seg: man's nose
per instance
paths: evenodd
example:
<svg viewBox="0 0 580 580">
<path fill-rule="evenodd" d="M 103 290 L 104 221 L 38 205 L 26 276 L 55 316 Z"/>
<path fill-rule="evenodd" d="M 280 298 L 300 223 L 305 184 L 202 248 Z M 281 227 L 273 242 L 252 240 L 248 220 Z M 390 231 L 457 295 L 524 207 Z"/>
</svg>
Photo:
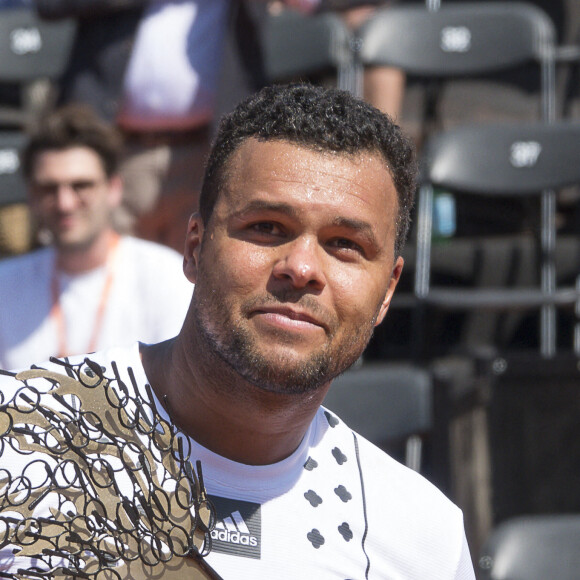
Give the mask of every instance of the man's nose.
<svg viewBox="0 0 580 580">
<path fill-rule="evenodd" d="M 79 199 L 78 195 L 74 189 L 70 184 L 63 183 L 58 185 L 56 192 L 55 199 L 56 205 L 60 211 L 64 211 L 69 210 L 75 207 L 78 203 Z"/>
<path fill-rule="evenodd" d="M 322 290 L 326 284 L 323 262 L 322 249 L 315 238 L 311 237 L 299 237 L 292 241 L 279 247 L 282 253 L 275 265 L 273 271 L 273 275 L 277 279 L 290 281 L 295 288 L 304 288 L 308 287 L 318 291 Z"/>
</svg>

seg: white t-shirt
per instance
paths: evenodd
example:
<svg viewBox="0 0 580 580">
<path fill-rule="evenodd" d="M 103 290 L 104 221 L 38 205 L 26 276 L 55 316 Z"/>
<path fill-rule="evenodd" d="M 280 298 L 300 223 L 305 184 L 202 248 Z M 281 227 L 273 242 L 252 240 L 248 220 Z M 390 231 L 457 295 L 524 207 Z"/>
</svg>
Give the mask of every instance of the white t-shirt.
<svg viewBox="0 0 580 580">
<path fill-rule="evenodd" d="M 166 246 L 130 237 L 122 237 L 118 246 L 111 286 L 105 301 L 101 327 L 95 338 L 94 351 L 116 345 L 127 345 L 139 340 L 147 343 L 161 341 L 177 335 L 183 322 L 192 295 L 193 285 L 184 277 L 181 255 Z M 55 252 L 53 248 L 46 248 L 0 262 L 0 368 L 9 369 L 22 368 L 58 354 L 60 332 L 58 321 L 51 311 L 53 306 L 51 288 L 54 271 Z M 108 275 L 108 269 L 104 267 L 74 277 L 59 272 L 60 303 L 66 328 L 66 343 L 69 354 L 85 353 L 90 348 Z"/>
<path fill-rule="evenodd" d="M 124 99 L 118 121 L 124 127 L 135 129 L 185 129 L 206 124 L 212 119 L 215 106 L 230 0 L 156 0 L 149 4 L 141 21 L 125 76 Z"/>
<path fill-rule="evenodd" d="M 299 447 L 291 456 L 273 465 L 253 466 L 236 463 L 218 455 L 189 439 L 190 457 L 201 461 L 205 486 L 216 508 L 216 527 L 212 533 L 213 547 L 206 560 L 222 578 L 294 580 L 298 578 L 325 580 L 474 580 L 474 574 L 466 542 L 461 511 L 438 490 L 417 473 L 408 469 L 356 434 L 325 408 L 320 408 Z M 116 361 L 120 379 L 130 387 L 128 368 L 132 368 L 141 396 L 149 401 L 144 385 L 148 382 L 139 358 L 138 344 L 130 348 L 114 349 L 91 356 L 105 371 L 105 376 L 112 378 L 111 361 Z M 16 390 L 15 379 L 0 376 L 0 390 L 7 394 Z M 0 554 L 0 569 L 16 565 L 11 554 Z M 19 468 L 6 456 L 3 465 L 15 478 Z M 154 402 L 161 416 L 168 417 L 159 402 Z"/>
</svg>

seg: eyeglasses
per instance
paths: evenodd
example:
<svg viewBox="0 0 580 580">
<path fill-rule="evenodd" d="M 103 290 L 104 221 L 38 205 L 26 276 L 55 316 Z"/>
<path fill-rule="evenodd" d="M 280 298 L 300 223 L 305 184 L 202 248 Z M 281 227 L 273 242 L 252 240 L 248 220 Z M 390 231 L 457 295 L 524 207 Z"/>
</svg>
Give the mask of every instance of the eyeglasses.
<svg viewBox="0 0 580 580">
<path fill-rule="evenodd" d="M 103 180 L 79 179 L 78 180 L 55 182 L 33 182 L 31 186 L 32 195 L 40 200 L 50 201 L 55 199 L 61 187 L 71 189 L 80 199 L 85 199 L 100 185 L 105 181 Z"/>
</svg>

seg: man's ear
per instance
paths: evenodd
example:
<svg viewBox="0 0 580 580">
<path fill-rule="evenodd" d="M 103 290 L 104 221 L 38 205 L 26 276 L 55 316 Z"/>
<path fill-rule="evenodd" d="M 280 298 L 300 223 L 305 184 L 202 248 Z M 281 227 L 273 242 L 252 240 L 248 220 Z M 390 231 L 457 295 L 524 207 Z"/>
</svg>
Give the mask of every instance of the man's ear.
<svg viewBox="0 0 580 580">
<path fill-rule="evenodd" d="M 384 299 L 381 305 L 375 324 L 376 327 L 382 322 L 386 315 L 396 287 L 399 281 L 404 263 L 403 257 L 399 256 L 395 262 Z"/>
<path fill-rule="evenodd" d="M 189 281 L 195 284 L 197 279 L 197 275 L 199 262 L 199 255 L 204 232 L 204 226 L 203 221 L 199 213 L 194 213 L 189 220 L 185 242 L 184 257 L 183 267 L 185 275 Z"/>
</svg>

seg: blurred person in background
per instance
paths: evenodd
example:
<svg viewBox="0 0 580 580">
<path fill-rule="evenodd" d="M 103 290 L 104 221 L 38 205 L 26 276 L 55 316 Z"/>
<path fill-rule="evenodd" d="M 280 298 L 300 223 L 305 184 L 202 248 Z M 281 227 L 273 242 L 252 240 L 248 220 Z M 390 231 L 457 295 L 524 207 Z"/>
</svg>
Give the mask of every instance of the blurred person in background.
<svg viewBox="0 0 580 580">
<path fill-rule="evenodd" d="M 29 189 L 31 213 L 43 235 L 51 244 L 33 252 L 4 260 L 0 265 L 0 368 L 21 368 L 36 360 L 94 350 L 121 343 L 127 344 L 139 339 L 147 343 L 170 338 L 179 331 L 191 297 L 191 287 L 183 277 L 181 255 L 169 248 L 147 241 L 120 235 L 113 229 L 112 214 L 122 199 L 122 182 L 117 170 L 121 143 L 117 132 L 86 107 L 70 106 L 56 111 L 44 118 L 28 142 L 22 155 L 22 167 Z"/>
<path fill-rule="evenodd" d="M 61 80 L 60 103 L 81 102 L 93 105 L 105 119 L 116 122 L 125 139 L 126 153 L 120 169 L 125 185 L 123 202 L 115 213 L 116 229 L 167 244 L 180 251 L 190 214 L 196 209 L 205 160 L 209 149 L 212 125 L 218 104 L 218 90 L 226 46 L 234 56 L 227 61 L 235 72 L 236 83 L 226 86 L 226 92 L 234 93 L 233 104 L 264 84 L 256 18 L 249 5 L 260 1 L 222 0 L 35 0 L 37 12 L 46 19 L 75 18 L 79 25 L 68 68 Z M 313 0 L 284 0 L 292 8 L 308 11 Z"/>
</svg>

